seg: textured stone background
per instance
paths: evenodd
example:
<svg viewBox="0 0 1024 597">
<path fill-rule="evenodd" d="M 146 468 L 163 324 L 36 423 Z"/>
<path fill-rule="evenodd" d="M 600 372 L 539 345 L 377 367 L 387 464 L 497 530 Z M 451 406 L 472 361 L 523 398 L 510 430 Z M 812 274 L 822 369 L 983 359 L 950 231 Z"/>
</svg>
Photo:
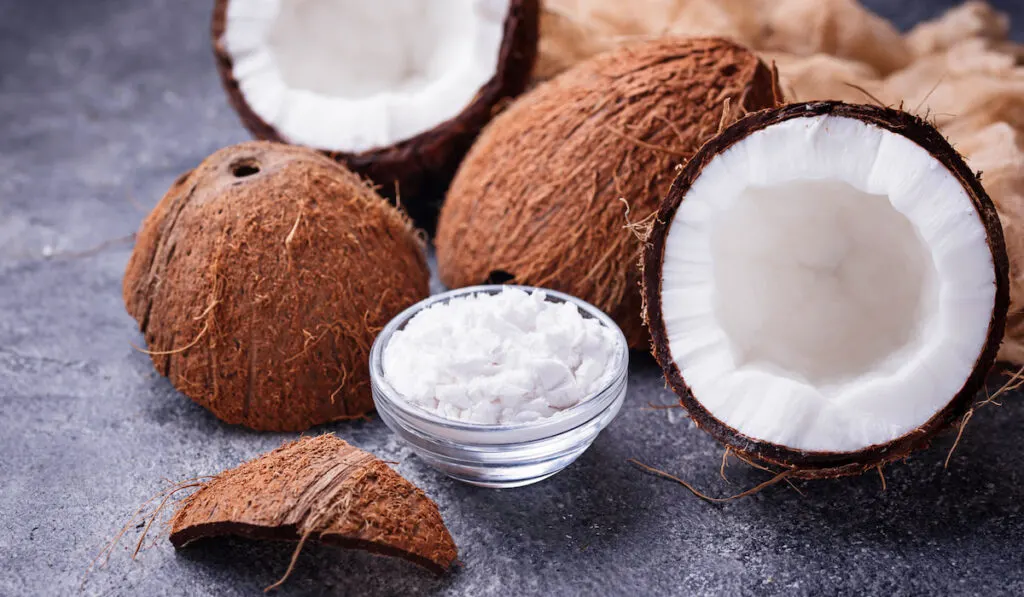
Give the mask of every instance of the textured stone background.
<svg viewBox="0 0 1024 597">
<path fill-rule="evenodd" d="M 84 257 L 74 253 L 132 233 L 175 176 L 221 146 L 248 138 L 226 103 L 214 73 L 208 37 L 208 0 L 0 0 L 0 500 L 0 595 L 60 595 L 76 593 L 89 561 L 141 503 L 170 480 L 217 472 L 279 445 L 293 435 L 256 433 L 224 425 L 172 389 L 128 343 L 141 340 L 122 306 L 119 282 L 131 248 L 126 240 Z M 307 547 L 282 595 L 749 594 L 1024 595 L 1024 444 L 1020 441 L 1024 408 L 1019 396 L 976 414 L 948 471 L 941 466 L 952 437 L 887 471 L 888 489 L 882 492 L 878 476 L 797 485 L 803 495 L 783 485 L 725 506 L 707 505 L 673 484 L 644 475 L 625 463 L 630 456 L 678 473 L 718 495 L 764 481 L 765 474 L 734 465 L 729 486 L 717 477 L 721 448 L 675 411 L 644 411 L 645 404 L 672 402 L 652 361 L 643 358 L 632 367 L 630 394 L 620 416 L 574 466 L 540 485 L 498 492 L 458 484 L 428 469 L 394 440 L 379 420 L 325 427 L 388 460 L 436 499 L 460 547 L 465 569 L 437 579 L 403 562 L 327 548 Z M 291 547 L 222 540 L 175 552 L 162 537 L 134 563 L 127 548 L 138 535 L 133 528 L 107 567 L 93 574 L 83 592 L 89 595 L 254 595 L 284 572 Z M 873 0 L 871 6 L 904 28 L 953 4 L 949 0 Z M 1016 38 L 1024 36 L 1024 3 L 1001 0 L 1002 9 L 1016 13 Z"/>
</svg>

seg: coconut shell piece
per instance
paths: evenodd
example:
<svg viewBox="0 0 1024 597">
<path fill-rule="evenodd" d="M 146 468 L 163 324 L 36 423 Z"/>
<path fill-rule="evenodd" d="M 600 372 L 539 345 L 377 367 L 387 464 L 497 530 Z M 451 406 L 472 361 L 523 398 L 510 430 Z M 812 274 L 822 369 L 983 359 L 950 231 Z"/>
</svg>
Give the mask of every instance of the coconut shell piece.
<svg viewBox="0 0 1024 597">
<path fill-rule="evenodd" d="M 170 540 L 177 549 L 201 539 L 233 535 L 262 540 L 314 541 L 346 548 L 352 548 L 405 559 L 438 573 L 446 572 L 458 558 L 456 546 L 441 517 L 436 504 L 420 490 L 370 453 L 358 449 L 331 435 L 300 439 L 218 475 L 182 502 L 171 522 Z"/>
<path fill-rule="evenodd" d="M 1002 228 L 994 205 L 977 178 L 961 157 L 932 125 L 919 117 L 898 110 L 837 102 L 809 102 L 789 105 L 748 115 L 708 142 L 681 171 L 659 209 L 643 254 L 645 315 L 652 334 L 655 356 L 664 371 L 667 383 L 676 393 L 694 423 L 743 458 L 779 467 L 795 478 L 829 478 L 859 474 L 906 457 L 911 453 L 927 446 L 935 435 L 961 420 L 973 403 L 996 359 L 1006 326 L 1010 291 L 1009 266 Z M 790 119 L 818 115 L 833 115 L 857 119 L 909 138 L 925 149 L 959 179 L 985 227 L 988 245 L 992 253 L 996 287 L 994 305 L 984 345 L 977 358 L 971 373 L 961 388 L 944 407 L 917 429 L 885 444 L 873 445 L 855 452 L 816 452 L 799 450 L 747 436 L 713 416 L 693 395 L 671 353 L 661 300 L 661 274 L 668 231 L 690 188 L 712 159 L 755 132 Z"/>
<path fill-rule="evenodd" d="M 262 430 L 301 430 L 320 423 L 361 415 L 374 409 L 369 386 L 368 355 L 375 335 L 393 315 L 427 296 L 429 275 L 421 242 L 406 218 L 345 167 L 311 150 L 265 142 L 249 142 L 219 150 L 191 172 L 180 177 L 143 223 L 123 281 L 124 298 L 128 312 L 138 321 L 157 371 L 168 377 L 174 386 L 224 421 Z"/>
<path fill-rule="evenodd" d="M 461 160 L 482 128 L 504 104 L 524 91 L 528 86 L 538 47 L 540 10 L 539 0 L 509 0 L 509 11 L 504 24 L 504 34 L 495 74 L 479 91 L 471 103 L 455 118 L 439 123 L 432 129 L 393 145 L 356 153 L 326 151 L 327 155 L 345 164 L 355 172 L 368 178 L 378 185 L 381 193 L 393 199 L 398 198 L 415 220 L 429 226 L 435 218 L 437 206 L 430 201 L 442 195 Z M 288 143 L 288 139 L 254 112 L 241 91 L 232 71 L 233 62 L 223 40 L 228 5 L 231 0 L 215 0 L 212 22 L 212 39 L 218 73 L 231 105 L 238 114 L 244 126 L 258 139 Z"/>
<path fill-rule="evenodd" d="M 583 63 L 531 91 L 493 121 L 473 147 L 454 179 L 441 213 L 435 242 L 441 279 L 451 287 L 506 281 L 548 287 L 583 298 L 610 314 L 622 328 L 632 348 L 647 348 L 650 339 L 641 321 L 638 260 L 642 243 L 626 224 L 641 221 L 654 213 L 676 172 L 719 127 L 746 112 L 774 104 L 772 73 L 749 49 L 719 38 L 693 39 L 665 38 L 614 50 Z"/>
</svg>

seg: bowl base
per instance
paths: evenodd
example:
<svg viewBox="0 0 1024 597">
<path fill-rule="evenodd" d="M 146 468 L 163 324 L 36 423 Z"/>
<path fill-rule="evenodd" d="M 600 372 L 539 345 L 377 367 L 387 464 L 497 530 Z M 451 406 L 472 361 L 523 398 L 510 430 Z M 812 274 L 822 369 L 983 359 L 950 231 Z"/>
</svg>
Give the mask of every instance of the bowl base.
<svg viewBox="0 0 1024 597">
<path fill-rule="evenodd" d="M 502 489 L 507 489 L 526 486 L 542 481 L 554 475 L 564 469 L 560 469 L 535 477 L 524 479 L 519 479 L 504 481 L 491 481 L 464 477 L 450 473 L 444 473 L 451 478 L 475 486 L 487 488 Z"/>
<path fill-rule="evenodd" d="M 589 442 L 556 458 L 524 465 L 496 465 L 486 466 L 455 463 L 414 448 L 414 453 L 427 464 L 451 478 L 472 485 L 489 488 L 512 488 L 525 486 L 542 481 L 562 471 L 574 462 L 589 446 Z"/>
</svg>

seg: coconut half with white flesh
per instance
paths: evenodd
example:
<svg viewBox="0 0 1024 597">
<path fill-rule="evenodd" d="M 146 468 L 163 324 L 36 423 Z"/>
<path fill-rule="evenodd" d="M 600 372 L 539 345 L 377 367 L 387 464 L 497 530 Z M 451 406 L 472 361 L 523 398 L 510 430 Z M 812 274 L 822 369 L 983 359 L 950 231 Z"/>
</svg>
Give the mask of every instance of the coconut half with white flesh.
<svg viewBox="0 0 1024 597">
<path fill-rule="evenodd" d="M 659 210 L 644 253 L 644 296 L 656 357 L 695 423 L 735 451 L 810 478 L 855 474 L 908 455 L 966 412 L 994 362 L 1003 334 L 1008 302 L 1008 266 L 1001 227 L 993 205 L 975 175 L 945 139 L 926 121 L 897 110 L 830 102 L 791 105 L 746 116 L 706 144 L 681 172 Z"/>
<path fill-rule="evenodd" d="M 258 138 L 307 146 L 326 152 L 377 183 L 384 194 L 399 195 L 415 214 L 422 194 L 444 188 L 475 136 L 503 101 L 525 90 L 537 50 L 539 9 L 537 0 L 216 0 L 212 32 L 219 73 L 231 103 L 248 129 Z"/>
</svg>

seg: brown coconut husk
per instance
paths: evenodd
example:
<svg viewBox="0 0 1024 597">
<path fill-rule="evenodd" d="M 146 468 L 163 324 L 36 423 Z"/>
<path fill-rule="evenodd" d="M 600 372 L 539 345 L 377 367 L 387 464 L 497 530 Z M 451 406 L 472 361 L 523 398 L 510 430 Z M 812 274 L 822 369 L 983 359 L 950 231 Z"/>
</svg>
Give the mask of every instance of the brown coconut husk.
<svg viewBox="0 0 1024 597">
<path fill-rule="evenodd" d="M 414 137 L 389 146 L 356 153 L 325 151 L 327 155 L 342 162 L 354 171 L 374 181 L 382 194 L 394 200 L 400 200 L 418 222 L 429 225 L 436 215 L 437 206 L 431 202 L 443 194 L 460 161 L 481 129 L 507 101 L 523 92 L 528 86 L 537 53 L 540 11 L 539 0 L 510 0 L 508 15 L 504 24 L 504 35 L 494 76 L 481 88 L 472 101 L 458 116 Z M 215 0 L 212 22 L 212 38 L 218 73 L 231 105 L 238 114 L 244 126 L 258 139 L 288 143 L 288 139 L 257 115 L 249 105 L 232 73 L 233 62 L 223 42 L 229 0 Z"/>
<path fill-rule="evenodd" d="M 675 175 L 675 168 L 688 160 L 723 125 L 750 111 L 773 105 L 775 92 L 772 72 L 747 49 L 723 39 L 665 39 L 626 46 L 583 63 L 528 93 L 488 126 L 459 169 L 442 210 L 435 242 L 441 279 L 452 288 L 496 280 L 548 287 L 583 298 L 610 314 L 622 328 L 632 348 L 648 348 L 649 337 L 641 319 L 638 258 L 643 243 L 630 232 L 629 222 L 641 221 L 653 214 Z"/>
<path fill-rule="evenodd" d="M 738 456 L 781 469 L 774 482 L 788 478 L 828 478 L 859 474 L 897 460 L 927 446 L 935 435 L 961 420 L 970 409 L 996 359 L 1006 326 L 1010 292 L 1009 265 L 1003 231 L 994 205 L 976 176 L 945 138 L 927 121 L 909 113 L 881 107 L 830 102 L 814 102 L 790 105 L 749 115 L 707 143 L 682 170 L 660 207 L 645 248 L 643 259 L 645 312 L 652 336 L 655 356 L 664 371 L 667 383 L 676 393 L 695 425 L 705 430 Z M 960 389 L 939 412 L 918 428 L 887 443 L 870 446 L 854 452 L 819 452 L 800 450 L 750 437 L 713 416 L 691 391 L 672 355 L 668 339 L 662 302 L 662 269 L 667 235 L 678 209 L 690 188 L 713 158 L 759 130 L 791 119 L 819 115 L 826 115 L 857 119 L 905 137 L 923 148 L 956 176 L 971 201 L 984 228 L 993 263 L 996 287 L 995 299 L 984 345 L 977 357 L 972 371 Z"/>
<path fill-rule="evenodd" d="M 420 240 L 406 218 L 354 174 L 313 150 L 265 142 L 249 142 L 220 150 L 176 182 L 143 223 L 123 280 L 126 308 L 139 323 L 155 368 L 182 392 L 226 422 L 263 430 L 301 430 L 317 424 L 361 415 L 374 409 L 369 386 L 368 355 L 374 336 L 392 316 L 428 295 L 429 274 Z"/>
<path fill-rule="evenodd" d="M 199 489 L 182 501 L 171 521 L 170 542 L 179 549 L 199 540 L 232 535 L 261 540 L 299 541 L 289 567 L 282 578 L 270 588 L 280 585 L 291 572 L 304 542 L 311 541 L 405 559 L 437 573 L 448 571 L 457 559 L 456 546 L 440 515 L 437 505 L 418 488 L 398 474 L 383 461 L 331 435 L 300 439 L 202 482 Z"/>
</svg>

